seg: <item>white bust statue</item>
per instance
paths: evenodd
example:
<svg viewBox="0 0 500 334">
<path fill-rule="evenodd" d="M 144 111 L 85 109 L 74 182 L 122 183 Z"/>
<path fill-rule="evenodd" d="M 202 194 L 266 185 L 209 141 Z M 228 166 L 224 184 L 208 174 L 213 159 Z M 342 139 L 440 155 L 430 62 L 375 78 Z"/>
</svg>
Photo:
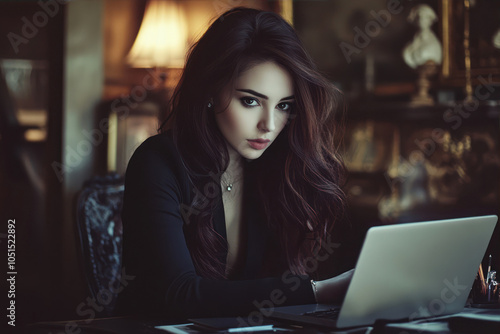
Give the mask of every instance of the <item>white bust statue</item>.
<svg viewBox="0 0 500 334">
<path fill-rule="evenodd" d="M 424 4 L 420 4 L 412 8 L 407 21 L 417 25 L 419 29 L 410 43 L 406 45 L 403 51 L 403 57 L 406 64 L 414 69 L 428 61 L 432 61 L 440 65 L 442 61 L 442 47 L 440 42 L 434 33 L 431 29 L 432 24 L 437 20 L 437 16 L 433 9 L 428 5 Z"/>
</svg>

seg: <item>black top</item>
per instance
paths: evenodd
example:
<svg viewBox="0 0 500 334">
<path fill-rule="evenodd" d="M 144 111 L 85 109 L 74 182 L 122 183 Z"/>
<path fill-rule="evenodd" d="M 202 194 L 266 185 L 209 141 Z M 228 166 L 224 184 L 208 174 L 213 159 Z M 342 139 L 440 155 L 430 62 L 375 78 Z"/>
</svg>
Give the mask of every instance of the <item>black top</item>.
<svg viewBox="0 0 500 334">
<path fill-rule="evenodd" d="M 119 297 L 119 307 L 122 312 L 144 313 L 159 312 L 163 315 L 181 317 L 248 315 L 259 307 L 314 303 L 313 291 L 308 277 L 292 275 L 279 251 L 279 242 L 254 209 L 258 202 L 251 192 L 251 180 L 245 180 L 245 204 L 244 215 L 246 219 L 246 259 L 235 275 L 227 280 L 206 279 L 197 275 L 185 240 L 183 227 L 185 223 L 180 208 L 188 208 L 194 194 L 181 158 L 169 134 L 160 134 L 147 139 L 135 152 L 130 161 L 126 172 L 123 214 L 123 266 L 126 274 L 136 276 L 127 285 Z M 216 208 L 214 219 L 214 229 L 226 239 L 224 211 L 221 205 Z M 219 203 L 223 202 L 219 192 Z"/>
</svg>

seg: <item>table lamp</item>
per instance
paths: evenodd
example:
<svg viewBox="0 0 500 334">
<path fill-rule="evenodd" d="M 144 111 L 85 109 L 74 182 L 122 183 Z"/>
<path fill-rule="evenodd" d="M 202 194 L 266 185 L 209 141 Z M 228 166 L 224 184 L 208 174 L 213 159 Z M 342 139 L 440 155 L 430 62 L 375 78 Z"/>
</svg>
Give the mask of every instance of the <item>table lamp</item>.
<svg viewBox="0 0 500 334">
<path fill-rule="evenodd" d="M 138 145 L 150 136 L 156 134 L 161 116 L 167 104 L 170 92 L 175 85 L 184 63 L 187 49 L 187 24 L 183 9 L 177 0 L 152 0 L 147 3 L 142 23 L 135 41 L 126 58 L 127 63 L 134 68 L 152 68 L 160 82 L 157 88 L 147 90 L 147 98 L 138 101 L 134 101 L 125 118 L 112 112 L 110 116 L 110 124 L 116 124 L 116 126 L 110 126 L 108 145 L 108 170 L 123 174 L 129 159 Z"/>
<path fill-rule="evenodd" d="M 127 63 L 133 67 L 142 68 L 154 68 L 158 69 L 181 68 L 184 66 L 185 55 L 187 50 L 187 24 L 183 9 L 175 0 L 151 0 L 147 4 L 143 20 L 137 37 L 130 51 L 127 56 Z"/>
</svg>

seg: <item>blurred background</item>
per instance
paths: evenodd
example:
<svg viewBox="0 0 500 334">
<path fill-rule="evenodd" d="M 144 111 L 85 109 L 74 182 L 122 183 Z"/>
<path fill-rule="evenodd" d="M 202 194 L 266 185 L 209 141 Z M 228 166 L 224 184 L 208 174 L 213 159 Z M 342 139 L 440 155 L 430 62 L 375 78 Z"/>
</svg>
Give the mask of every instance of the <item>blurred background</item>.
<svg viewBox="0 0 500 334">
<path fill-rule="evenodd" d="M 291 22 L 322 73 L 344 91 L 349 103 L 345 114 L 346 128 L 342 148 L 350 174 L 347 186 L 352 221 L 361 240 L 369 226 L 498 213 L 500 180 L 499 120 L 500 102 L 500 2 L 492 0 L 365 1 L 361 0 L 169 0 L 153 1 L 133 0 L 8 1 L 0 3 L 0 247 L 7 255 L 7 223 L 10 218 L 16 222 L 16 318 L 21 323 L 41 321 L 85 318 L 81 306 L 89 303 L 77 225 L 77 201 L 86 180 L 112 173 L 123 176 L 130 155 L 142 141 L 155 133 L 164 115 L 164 107 L 180 75 L 187 48 L 203 34 L 210 22 L 231 7 L 246 6 L 278 12 Z M 500 234 L 498 226 L 486 254 L 493 254 L 493 267 L 500 267 Z"/>
</svg>

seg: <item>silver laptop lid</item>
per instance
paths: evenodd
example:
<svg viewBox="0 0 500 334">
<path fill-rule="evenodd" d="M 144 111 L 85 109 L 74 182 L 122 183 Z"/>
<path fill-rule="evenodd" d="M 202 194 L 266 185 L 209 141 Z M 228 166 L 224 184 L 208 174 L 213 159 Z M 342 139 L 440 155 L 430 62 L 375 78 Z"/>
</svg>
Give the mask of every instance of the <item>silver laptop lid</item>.
<svg viewBox="0 0 500 334">
<path fill-rule="evenodd" d="M 408 318 L 412 319 L 443 315 L 460 312 L 464 306 L 480 263 L 484 255 L 497 221 L 497 216 L 474 217 L 373 227 L 368 232 L 360 254 L 352 280 L 350 284 L 338 318 L 337 327 L 347 327 L 373 324 L 378 319 L 399 319 Z"/>
</svg>

